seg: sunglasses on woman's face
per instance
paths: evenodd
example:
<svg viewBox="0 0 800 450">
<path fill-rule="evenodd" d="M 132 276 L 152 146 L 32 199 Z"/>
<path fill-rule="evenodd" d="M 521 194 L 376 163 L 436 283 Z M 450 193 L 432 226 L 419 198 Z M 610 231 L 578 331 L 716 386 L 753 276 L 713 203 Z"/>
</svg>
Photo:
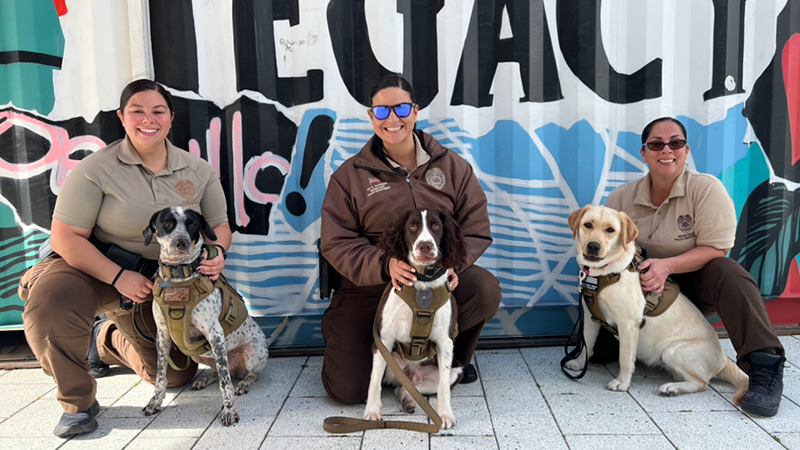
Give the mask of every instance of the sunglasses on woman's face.
<svg viewBox="0 0 800 450">
<path fill-rule="evenodd" d="M 678 150 L 683 148 L 686 144 L 686 140 L 679 139 L 677 140 L 673 140 L 666 143 L 659 141 L 649 142 L 644 145 L 651 151 L 661 151 L 667 144 L 671 150 Z"/>
<path fill-rule="evenodd" d="M 384 120 L 388 118 L 392 109 L 398 118 L 404 118 L 409 116 L 415 103 L 402 103 L 392 106 L 373 106 L 371 109 L 374 117 L 378 120 Z"/>
</svg>

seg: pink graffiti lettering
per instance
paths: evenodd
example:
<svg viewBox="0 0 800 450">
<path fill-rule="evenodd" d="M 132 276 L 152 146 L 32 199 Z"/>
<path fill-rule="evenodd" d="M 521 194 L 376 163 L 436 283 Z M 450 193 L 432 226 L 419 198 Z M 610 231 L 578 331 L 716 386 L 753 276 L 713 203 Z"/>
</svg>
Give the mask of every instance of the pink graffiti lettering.
<svg viewBox="0 0 800 450">
<path fill-rule="evenodd" d="M 14 126 L 22 127 L 43 137 L 50 142 L 50 149 L 45 156 L 34 162 L 23 164 L 13 164 L 0 159 L 0 176 L 28 178 L 54 168 L 51 176 L 51 188 L 57 194 L 66 176 L 81 161 L 69 159 L 69 155 L 79 150 L 96 151 L 106 146 L 102 140 L 92 135 L 78 136 L 70 139 L 67 131 L 62 128 L 45 123 L 33 117 L 11 111 L 2 111 L 0 115 L 0 135 L 8 131 Z"/>
<path fill-rule="evenodd" d="M 792 165 L 796 164 L 800 158 L 800 34 L 795 33 L 787 41 L 782 52 L 781 58 L 783 69 L 783 77 L 787 99 L 791 141 Z"/>
</svg>

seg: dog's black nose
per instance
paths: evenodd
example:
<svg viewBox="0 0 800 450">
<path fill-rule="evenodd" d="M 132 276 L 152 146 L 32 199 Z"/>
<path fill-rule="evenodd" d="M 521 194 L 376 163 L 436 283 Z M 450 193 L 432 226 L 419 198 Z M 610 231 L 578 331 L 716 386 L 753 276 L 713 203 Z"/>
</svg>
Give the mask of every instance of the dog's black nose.
<svg viewBox="0 0 800 450">
<path fill-rule="evenodd" d="M 178 250 L 188 250 L 190 246 L 190 242 L 186 239 L 180 239 L 176 242 L 176 246 Z"/>
<path fill-rule="evenodd" d="M 587 250 L 589 254 L 595 255 L 599 253 L 602 248 L 601 244 L 600 244 L 596 242 L 592 241 L 587 244 Z"/>
<path fill-rule="evenodd" d="M 432 252 L 433 248 L 433 243 L 429 241 L 423 241 L 418 244 L 418 250 L 423 253 L 428 253 Z"/>
</svg>

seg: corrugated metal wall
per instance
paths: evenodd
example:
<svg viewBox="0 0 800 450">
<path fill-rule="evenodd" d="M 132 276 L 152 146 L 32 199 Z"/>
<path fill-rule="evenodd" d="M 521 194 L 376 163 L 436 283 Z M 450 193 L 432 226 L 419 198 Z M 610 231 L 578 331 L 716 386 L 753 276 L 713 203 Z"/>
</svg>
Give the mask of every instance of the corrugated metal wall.
<svg viewBox="0 0 800 450">
<path fill-rule="evenodd" d="M 775 323 L 800 323 L 797 212 L 794 199 L 800 174 L 800 0 L 630 1 L 567 0 L 395 1 L 338 0 L 128 1 L 4 0 L 0 2 L 0 226 L 0 325 L 18 328 L 22 306 L 15 289 L 21 272 L 36 261 L 36 246 L 48 235 L 53 204 L 64 177 L 79 159 L 124 135 L 115 112 L 122 87 L 135 78 L 155 78 L 175 94 L 175 114 L 172 142 L 208 160 L 220 175 L 228 197 L 230 222 L 235 234 L 226 272 L 268 329 L 283 315 L 292 318 L 278 345 L 319 344 L 319 317 L 328 304 L 318 296 L 316 247 L 321 203 L 330 174 L 365 143 L 372 133 L 366 110 L 370 86 L 384 73 L 401 73 L 413 83 L 421 109 L 419 126 L 471 162 L 488 195 L 495 243 L 478 262 L 498 276 L 504 289 L 504 306 L 484 333 L 493 336 L 536 336 L 568 333 L 575 312 L 577 267 L 566 215 L 586 203 L 602 204 L 615 186 L 643 175 L 646 169 L 639 155 L 639 132 L 653 117 L 676 115 L 688 126 L 691 168 L 720 177 L 734 200 L 739 218 L 736 247 L 730 253 L 756 277 Z"/>
</svg>

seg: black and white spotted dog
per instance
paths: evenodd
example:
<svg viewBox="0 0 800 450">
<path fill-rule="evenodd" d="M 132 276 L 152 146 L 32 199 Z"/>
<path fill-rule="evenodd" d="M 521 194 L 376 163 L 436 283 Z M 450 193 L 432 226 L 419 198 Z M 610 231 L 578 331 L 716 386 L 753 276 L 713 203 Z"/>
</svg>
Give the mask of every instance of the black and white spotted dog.
<svg viewBox="0 0 800 450">
<path fill-rule="evenodd" d="M 458 267 L 466 260 L 466 247 L 457 224 L 449 214 L 434 209 L 416 209 L 400 219 L 382 235 L 381 244 L 388 256 L 406 261 L 417 268 L 417 279 L 413 287 L 419 292 L 432 290 L 443 287 L 448 283 L 447 269 Z M 448 291 L 449 299 L 435 314 L 429 339 L 435 344 L 436 360 L 413 361 L 405 360 L 397 351 L 391 354 L 421 394 L 437 394 L 437 412 L 442 419 L 442 429 L 450 429 L 456 424 L 450 401 L 450 388 L 463 371 L 461 367 L 453 368 L 453 348 L 456 331 L 457 311 L 455 301 Z M 387 349 L 392 349 L 395 342 L 409 343 L 413 314 L 407 303 L 391 288 L 381 299 L 378 309 L 378 329 L 381 340 Z M 373 363 L 364 418 L 368 420 L 381 420 L 381 383 L 397 386 L 395 393 L 406 412 L 413 413 L 415 409 L 415 401 L 390 370 L 386 370 L 386 362 L 373 344 Z M 424 274 L 424 268 L 433 269 L 434 273 L 427 278 Z"/>
<path fill-rule="evenodd" d="M 197 304 L 191 315 L 189 338 L 194 341 L 204 336 L 211 345 L 211 350 L 193 358 L 196 362 L 212 367 L 216 371 L 193 382 L 192 389 L 202 389 L 219 377 L 223 401 L 222 422 L 225 426 L 238 422 L 239 416 L 234 404 L 234 396 L 247 393 L 258 374 L 266 365 L 268 357 L 268 342 L 261 329 L 251 317 L 247 316 L 243 323 L 226 337 L 219 322 L 222 306 L 220 289 L 214 289 L 210 295 Z M 180 282 L 206 276 L 195 271 L 187 278 L 166 278 L 164 264 L 173 267 L 195 263 L 200 260 L 204 245 L 201 230 L 210 240 L 217 240 L 213 230 L 198 212 L 180 207 L 164 208 L 153 215 L 148 226 L 143 232 L 147 246 L 154 235 L 160 247 L 159 268 L 160 278 L 168 282 Z M 146 416 L 159 412 L 165 396 L 168 358 L 171 342 L 168 328 L 160 307 L 154 305 L 153 312 L 157 328 L 156 344 L 158 352 L 157 374 L 154 395 L 144 409 Z M 233 389 L 231 376 L 241 377 L 241 381 Z"/>
</svg>

